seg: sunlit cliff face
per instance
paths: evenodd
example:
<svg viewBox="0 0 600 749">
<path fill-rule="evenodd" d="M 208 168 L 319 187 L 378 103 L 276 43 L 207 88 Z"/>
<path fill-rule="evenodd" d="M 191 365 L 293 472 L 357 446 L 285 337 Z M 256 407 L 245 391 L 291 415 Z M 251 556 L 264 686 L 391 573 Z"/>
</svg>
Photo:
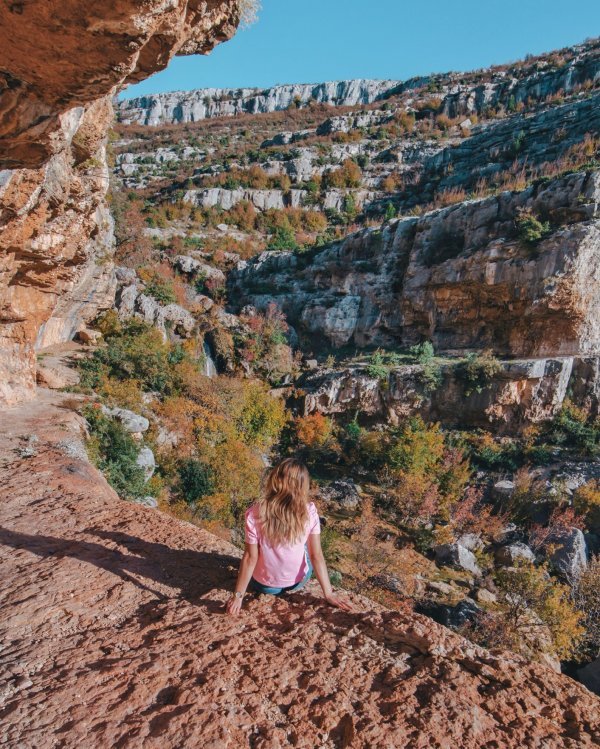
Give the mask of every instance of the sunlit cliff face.
<svg viewBox="0 0 600 749">
<path fill-rule="evenodd" d="M 240 19 L 237 0 L 174 1 L 168 4 L 154 0 L 142 5 L 132 0 L 87 4 L 74 0 L 56 4 L 38 1 L 6 4 L 0 8 L 0 23 L 4 32 L 0 102 L 0 240 L 0 402 L 11 404 L 32 396 L 35 388 L 35 348 L 70 339 L 79 327 L 111 303 L 113 290 L 111 260 L 113 227 L 104 201 L 108 185 L 105 138 L 113 116 L 111 99 L 123 84 L 138 81 L 165 67 L 175 54 L 204 54 L 234 34 Z"/>
</svg>

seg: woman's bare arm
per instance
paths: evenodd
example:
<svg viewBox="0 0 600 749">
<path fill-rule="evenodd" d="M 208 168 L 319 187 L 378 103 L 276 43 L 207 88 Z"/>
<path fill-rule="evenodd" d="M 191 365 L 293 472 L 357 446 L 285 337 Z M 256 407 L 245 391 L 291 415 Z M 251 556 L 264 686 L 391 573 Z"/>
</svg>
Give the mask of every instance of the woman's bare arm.
<svg viewBox="0 0 600 749">
<path fill-rule="evenodd" d="M 243 596 L 252 577 L 258 558 L 258 545 L 246 543 L 244 553 L 241 561 L 234 593 L 227 603 L 226 607 L 227 613 L 234 616 L 238 614 L 242 607 Z M 235 593 L 241 593 L 241 596 L 236 596 Z"/>
<path fill-rule="evenodd" d="M 329 604 L 347 611 L 352 611 L 353 609 L 350 603 L 343 598 L 334 593 L 331 585 L 328 572 L 321 545 L 320 534 L 310 534 L 308 538 L 308 551 L 315 574 L 323 591 L 324 596 Z"/>
</svg>

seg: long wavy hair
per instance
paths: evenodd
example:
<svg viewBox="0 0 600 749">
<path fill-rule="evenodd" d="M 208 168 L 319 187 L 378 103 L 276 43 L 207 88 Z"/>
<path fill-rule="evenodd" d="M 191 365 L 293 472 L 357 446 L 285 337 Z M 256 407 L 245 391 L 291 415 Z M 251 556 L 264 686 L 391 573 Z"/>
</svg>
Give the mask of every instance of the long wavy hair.
<svg viewBox="0 0 600 749">
<path fill-rule="evenodd" d="M 308 470 L 302 462 L 288 457 L 272 468 L 265 476 L 262 495 L 258 503 L 259 509 L 259 518 L 262 534 L 271 545 L 290 546 L 301 539 L 308 523 L 309 517 L 307 504 L 310 486 L 310 479 Z"/>
</svg>

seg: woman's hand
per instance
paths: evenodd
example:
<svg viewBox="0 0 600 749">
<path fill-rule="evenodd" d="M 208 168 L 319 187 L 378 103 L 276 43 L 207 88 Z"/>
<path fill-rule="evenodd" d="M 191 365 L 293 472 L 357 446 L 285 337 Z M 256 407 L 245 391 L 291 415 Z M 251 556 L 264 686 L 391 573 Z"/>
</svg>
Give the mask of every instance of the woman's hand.
<svg viewBox="0 0 600 749">
<path fill-rule="evenodd" d="M 328 604 L 334 607 L 339 608 L 345 611 L 354 612 L 354 609 L 351 603 L 344 598 L 337 595 L 333 593 L 325 597 Z"/>
<path fill-rule="evenodd" d="M 242 604 L 243 598 L 232 595 L 226 605 L 226 609 L 227 613 L 231 616 L 237 616 L 240 612 L 242 608 Z"/>
</svg>

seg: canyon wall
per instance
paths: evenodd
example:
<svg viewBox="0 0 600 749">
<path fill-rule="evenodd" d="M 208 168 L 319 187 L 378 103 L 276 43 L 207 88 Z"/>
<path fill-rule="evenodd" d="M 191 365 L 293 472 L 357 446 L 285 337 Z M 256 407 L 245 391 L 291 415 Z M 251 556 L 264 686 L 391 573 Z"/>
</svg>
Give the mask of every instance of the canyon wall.
<svg viewBox="0 0 600 749">
<path fill-rule="evenodd" d="M 272 300 L 281 307 L 296 330 L 333 348 L 408 345 L 431 339 L 436 349 L 445 351 L 491 348 L 499 355 L 535 357 L 599 353 L 600 347 L 600 222 L 598 212 L 600 197 L 600 172 L 579 172 L 551 181 L 541 181 L 520 192 L 507 192 L 481 200 L 471 200 L 417 217 L 390 221 L 380 229 L 366 229 L 328 246 L 301 253 L 288 252 L 264 253 L 238 270 L 231 280 L 233 299 L 262 308 Z M 544 235 L 535 243 L 529 243 L 520 236 L 519 221 L 523 215 L 540 216 L 546 224 Z"/>
<path fill-rule="evenodd" d="M 358 79 L 314 84 L 297 84 L 279 85 L 264 89 L 253 88 L 231 89 L 221 89 L 209 88 L 190 91 L 170 92 L 122 100 L 118 106 L 118 117 L 122 123 L 153 126 L 198 121 L 203 119 L 244 114 L 256 114 L 284 110 L 296 103 L 305 104 L 311 101 L 337 106 L 353 106 L 357 104 L 367 104 L 383 97 L 388 92 L 401 84 L 397 81 L 387 81 Z"/>
<path fill-rule="evenodd" d="M 441 100 L 441 111 L 453 117 L 458 114 L 478 113 L 501 102 L 513 101 L 515 106 L 532 98 L 541 99 L 559 93 L 567 93 L 586 82 L 596 83 L 600 78 L 600 50 L 589 51 L 590 44 L 583 44 L 572 48 L 576 55 L 567 63 L 548 68 L 545 61 L 531 72 L 525 65 L 521 70 L 487 69 L 468 74 L 452 73 L 416 77 L 403 81 L 359 79 L 312 84 L 296 84 L 278 85 L 265 89 L 254 88 L 224 89 L 206 88 L 189 91 L 177 91 L 125 99 L 118 104 L 118 116 L 121 123 L 153 126 L 192 122 L 210 118 L 273 112 L 313 102 L 334 106 L 351 106 L 371 103 L 402 95 L 425 86 L 431 87 L 432 95 Z"/>
<path fill-rule="evenodd" d="M 0 76 L 0 353 L 0 403 L 11 404 L 32 396 L 35 388 L 35 348 L 69 339 L 83 324 L 112 303 L 114 286 L 111 260 L 113 245 L 112 225 L 105 201 L 108 184 L 106 136 L 113 118 L 112 98 L 123 85 L 140 80 L 165 67 L 175 54 L 202 54 L 234 35 L 239 19 L 238 0 L 174 0 L 167 5 L 159 0 L 140 3 L 129 0 L 84 4 L 77 0 L 66 0 L 60 3 L 37 0 L 26 3 L 1 4 L 0 25 L 3 31 L 2 62 Z"/>
</svg>

